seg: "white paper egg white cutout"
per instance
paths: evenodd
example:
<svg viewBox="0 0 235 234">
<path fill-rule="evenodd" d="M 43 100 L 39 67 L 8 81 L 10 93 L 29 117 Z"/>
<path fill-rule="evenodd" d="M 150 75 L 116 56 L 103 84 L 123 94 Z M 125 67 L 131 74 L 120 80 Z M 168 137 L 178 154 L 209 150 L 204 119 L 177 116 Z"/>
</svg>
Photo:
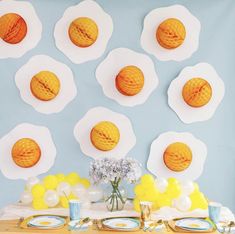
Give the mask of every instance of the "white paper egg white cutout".
<svg viewBox="0 0 235 234">
<path fill-rule="evenodd" d="M 78 4 L 70 7 L 66 9 L 62 18 L 57 22 L 55 27 L 54 34 L 55 41 L 57 48 L 63 52 L 72 62 L 78 64 L 82 63 L 99 58 L 103 54 L 105 50 L 109 40 L 111 37 L 113 30 L 113 24 L 112 19 L 95 1 L 91 0 L 84 0 Z M 71 22 L 80 17 L 87 17 L 93 20 L 97 25 L 99 31 L 97 39 L 94 44 L 88 47 L 84 48 L 79 47 L 73 44 L 69 37 L 68 30 Z"/>
<path fill-rule="evenodd" d="M 75 98 L 77 94 L 77 89 L 74 80 L 73 74 L 70 68 L 66 65 L 46 55 L 37 55 L 32 57 L 29 61 L 18 70 L 15 76 L 15 81 L 18 88 L 20 92 L 21 98 L 27 103 L 32 106 L 35 110 L 44 114 L 48 114 L 57 113 L 63 110 L 67 104 Z M 49 101 L 43 101 L 35 97 L 32 93 L 30 89 L 30 84 L 32 77 L 41 71 L 50 71 L 54 73 L 60 81 L 60 90 L 57 96 L 53 99 Z"/>
<path fill-rule="evenodd" d="M 171 108 L 175 111 L 178 116 L 183 122 L 188 124 L 194 122 L 205 121 L 211 118 L 214 114 L 217 108 L 224 97 L 225 89 L 224 83 L 215 70 L 210 64 L 206 63 L 200 63 L 193 66 L 185 67 L 180 73 L 177 78 L 172 81 L 169 87 L 168 92 L 168 103 Z M 197 107 L 197 108 L 189 106 L 184 100 L 182 94 L 182 90 L 186 82 L 195 77 L 198 77 L 206 80 L 210 85 L 212 89 L 212 96 L 209 102 L 205 105 L 201 107 Z"/>
<path fill-rule="evenodd" d="M 207 154 L 207 148 L 205 144 L 200 140 L 194 137 L 191 133 L 185 132 L 181 133 L 175 132 L 165 132 L 153 141 L 151 145 L 149 157 L 147 163 L 147 167 L 149 171 L 158 177 L 167 178 L 173 177 L 178 179 L 182 181 L 195 180 L 200 177 L 203 170 L 204 164 Z M 165 151 L 167 147 L 171 144 L 177 142 L 181 142 L 189 146 L 192 152 L 192 161 L 189 167 L 183 171 L 179 172 L 175 172 L 171 170 L 165 165 L 163 157 Z"/>
<path fill-rule="evenodd" d="M 24 1 L 4 0 L 0 1 L 0 17 L 8 13 L 15 13 L 23 17 L 27 25 L 27 33 L 25 37 L 20 43 L 16 44 L 10 44 L 6 42 L 0 38 L 0 59 L 7 58 L 18 58 L 22 56 L 28 51 L 35 47 L 37 45 L 41 38 L 42 30 L 42 25 L 31 3 Z"/>
<path fill-rule="evenodd" d="M 79 143 L 81 149 L 84 154 L 93 158 L 98 159 L 106 157 L 118 158 L 122 158 L 126 156 L 128 152 L 132 149 L 136 142 L 136 138 L 130 121 L 125 115 L 118 113 L 112 111 L 106 108 L 102 107 L 96 107 L 89 110 L 84 116 L 81 120 L 79 120 L 74 129 L 74 135 L 76 139 Z M 102 121 L 109 121 L 115 124 L 119 130 L 120 134 L 120 138 L 118 143 L 114 149 L 107 151 L 102 151 L 95 148 L 91 142 L 90 137 L 90 133 L 92 129 L 95 125 Z"/>
<path fill-rule="evenodd" d="M 51 134 L 48 128 L 42 126 L 38 126 L 26 123 L 21 123 L 23 124 L 18 125 L 12 130 L 7 134 L 0 139 L 0 169 L 5 177 L 12 179 L 22 179 L 26 180 L 31 177 L 37 176 L 48 171 L 53 165 L 55 160 L 56 154 L 56 148 L 53 141 Z M 37 164 L 31 167 L 27 168 L 23 168 L 19 166 L 14 162 L 12 158 L 11 151 L 13 146 L 18 140 L 24 138 L 30 138 L 36 141 L 39 146 L 41 150 L 41 155 L 40 159 Z"/>
<path fill-rule="evenodd" d="M 145 54 L 138 53 L 129 49 L 125 48 L 118 48 L 111 51 L 101 64 L 97 67 L 96 72 L 96 77 L 98 81 L 102 87 L 104 94 L 108 97 L 116 101 L 121 105 L 126 106 L 133 106 L 141 104 L 145 102 L 149 96 L 158 85 L 159 81 L 158 82 L 158 77 L 155 70 L 153 61 Z M 120 93 L 117 89 L 115 83 L 115 79 L 118 74 L 122 68 L 131 65 L 136 66 L 140 68 L 144 75 L 144 85 L 142 90 L 137 95 L 131 96 L 126 96 Z"/>
<path fill-rule="evenodd" d="M 145 17 L 144 22 L 143 30 L 141 36 L 141 45 L 144 50 L 149 53 L 154 55 L 158 59 L 162 61 L 170 61 L 168 60 L 180 61 L 184 60 L 188 58 L 198 49 L 199 43 L 199 38 L 200 30 L 201 26 L 199 21 L 196 17 L 192 15 L 188 9 L 181 5 L 171 5 L 173 6 L 158 8 L 153 10 Z M 182 45 L 177 48 L 173 49 L 166 49 L 159 45 L 156 39 L 156 31 L 158 27 L 162 22 L 169 18 L 176 18 L 184 24 L 186 32 L 186 36 L 184 41 Z"/>
</svg>

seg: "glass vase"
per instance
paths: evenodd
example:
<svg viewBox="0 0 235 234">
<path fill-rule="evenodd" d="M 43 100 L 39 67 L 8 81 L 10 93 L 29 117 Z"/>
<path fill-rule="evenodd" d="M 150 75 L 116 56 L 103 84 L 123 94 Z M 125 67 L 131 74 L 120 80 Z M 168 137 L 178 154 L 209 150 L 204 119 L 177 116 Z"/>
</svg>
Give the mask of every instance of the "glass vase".
<svg viewBox="0 0 235 234">
<path fill-rule="evenodd" d="M 123 186 L 120 186 L 120 181 L 118 181 L 114 180 L 116 181 L 111 181 L 111 182 L 104 191 L 104 198 L 107 209 L 112 212 L 114 211 L 118 211 L 123 210 L 125 204 L 127 199 L 126 191 Z"/>
</svg>

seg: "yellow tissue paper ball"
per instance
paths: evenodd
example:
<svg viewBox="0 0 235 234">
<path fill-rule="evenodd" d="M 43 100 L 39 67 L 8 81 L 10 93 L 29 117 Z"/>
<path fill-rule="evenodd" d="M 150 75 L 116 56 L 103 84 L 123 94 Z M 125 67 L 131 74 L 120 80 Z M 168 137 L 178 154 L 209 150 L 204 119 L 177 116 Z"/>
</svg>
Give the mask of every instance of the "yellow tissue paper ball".
<svg viewBox="0 0 235 234">
<path fill-rule="evenodd" d="M 90 186 L 90 181 L 89 180 L 85 178 L 81 178 L 79 181 L 79 183 L 81 183 L 85 188 L 89 188 Z"/>
<path fill-rule="evenodd" d="M 133 201 L 134 210 L 138 212 L 140 212 L 140 199 L 139 201 L 136 197 Z"/>
<path fill-rule="evenodd" d="M 67 182 L 71 185 L 75 185 L 80 182 L 80 178 L 78 174 L 75 172 L 71 172 L 73 173 L 69 173 L 66 177 L 66 182 Z"/>
<path fill-rule="evenodd" d="M 56 188 L 58 184 L 58 182 L 56 176 L 52 175 L 50 175 L 46 176 L 43 180 L 43 181 L 45 188 L 49 190 L 50 189 L 56 189 Z"/>
<path fill-rule="evenodd" d="M 61 173 L 55 175 L 57 179 L 58 183 L 65 182 L 65 175 Z"/>
<path fill-rule="evenodd" d="M 154 177 L 153 176 L 149 174 L 146 174 L 142 176 L 141 179 L 141 184 L 144 184 L 142 185 L 147 184 L 154 184 L 155 182 Z"/>
<path fill-rule="evenodd" d="M 60 205 L 64 208 L 68 208 L 69 207 L 69 203 L 68 200 L 76 199 L 76 196 L 71 193 L 68 197 L 62 196 L 60 198 Z"/>
<path fill-rule="evenodd" d="M 192 204 L 190 210 L 201 209 L 207 209 L 208 207 L 208 203 L 203 193 L 197 191 L 197 192 L 192 193 L 189 197 L 190 197 Z"/>
<path fill-rule="evenodd" d="M 33 198 L 40 198 L 44 196 L 45 192 L 45 187 L 41 184 L 37 184 L 33 186 L 31 190 L 31 191 Z"/>
<path fill-rule="evenodd" d="M 32 205 L 35 210 L 39 210 L 48 209 L 48 207 L 44 201 L 44 199 L 42 198 L 35 198 L 32 203 Z"/>
</svg>

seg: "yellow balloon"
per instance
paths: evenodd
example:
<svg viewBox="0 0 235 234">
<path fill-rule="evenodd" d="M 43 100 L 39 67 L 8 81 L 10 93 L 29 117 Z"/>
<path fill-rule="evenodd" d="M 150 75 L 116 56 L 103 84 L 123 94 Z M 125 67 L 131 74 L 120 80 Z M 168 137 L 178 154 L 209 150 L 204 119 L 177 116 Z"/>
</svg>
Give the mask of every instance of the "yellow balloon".
<svg viewBox="0 0 235 234">
<path fill-rule="evenodd" d="M 43 198 L 36 198 L 34 199 L 33 200 L 32 205 L 35 210 L 39 210 L 48 209 L 48 207 L 44 201 Z"/>
<path fill-rule="evenodd" d="M 146 174 L 142 176 L 141 179 L 141 184 L 145 185 L 146 184 L 154 184 L 155 183 L 154 178 L 153 176 L 149 174 Z"/>
<path fill-rule="evenodd" d="M 135 195 L 139 197 L 140 197 L 144 194 L 143 187 L 142 188 L 141 184 L 139 184 L 135 186 L 134 191 Z"/>
<path fill-rule="evenodd" d="M 37 184 L 33 186 L 31 190 L 31 191 L 33 198 L 40 198 L 44 196 L 45 192 L 45 187 L 41 184 Z"/>
<path fill-rule="evenodd" d="M 180 196 L 181 194 L 181 188 L 179 184 L 177 183 L 169 183 L 166 189 L 165 193 L 166 193 L 168 197 L 172 199 L 172 198 L 176 198 Z"/>
<path fill-rule="evenodd" d="M 65 182 L 65 175 L 61 173 L 55 175 L 57 179 L 58 183 Z"/>
<path fill-rule="evenodd" d="M 58 182 L 56 176 L 52 175 L 50 175 L 46 176 L 43 180 L 43 181 L 45 188 L 49 190 L 50 189 L 56 189 L 56 188 L 58 184 Z"/>
<path fill-rule="evenodd" d="M 80 178 L 78 174 L 75 172 L 71 172 L 73 173 L 69 173 L 66 177 L 66 182 L 67 182 L 71 185 L 75 185 L 80 182 Z"/>
<path fill-rule="evenodd" d="M 194 192 L 199 192 L 200 190 L 199 189 L 199 185 L 198 184 L 194 182 L 193 185 L 194 183 Z"/>
<path fill-rule="evenodd" d="M 135 198 L 133 201 L 133 204 L 135 211 L 140 212 L 140 201 L 139 200 Z"/>
<path fill-rule="evenodd" d="M 172 199 L 165 193 L 163 194 L 161 194 L 159 198 L 158 203 L 159 207 L 163 207 L 168 206 L 170 207 L 172 204 Z"/>
<path fill-rule="evenodd" d="M 68 208 L 69 206 L 69 200 L 76 199 L 76 196 L 71 193 L 68 197 L 62 196 L 60 198 L 60 205 L 64 208 Z"/>
<path fill-rule="evenodd" d="M 208 207 L 208 203 L 204 195 L 203 194 L 203 193 L 197 191 L 193 193 L 190 196 L 190 197 L 192 204 L 190 210 L 201 209 L 207 209 Z"/>
<path fill-rule="evenodd" d="M 85 178 L 81 178 L 79 181 L 79 183 L 81 183 L 85 188 L 89 188 L 90 186 L 90 181 L 89 180 Z"/>
<path fill-rule="evenodd" d="M 179 184 L 179 181 L 175 178 L 168 178 L 168 184 Z"/>
</svg>

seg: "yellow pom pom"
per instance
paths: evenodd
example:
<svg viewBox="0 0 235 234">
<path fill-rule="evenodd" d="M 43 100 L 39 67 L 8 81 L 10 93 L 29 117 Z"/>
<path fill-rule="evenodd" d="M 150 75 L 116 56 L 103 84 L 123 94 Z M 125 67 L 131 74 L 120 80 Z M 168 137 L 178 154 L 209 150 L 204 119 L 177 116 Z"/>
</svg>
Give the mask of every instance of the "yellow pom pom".
<svg viewBox="0 0 235 234">
<path fill-rule="evenodd" d="M 43 199 L 44 198 L 35 198 L 32 203 L 32 205 L 35 210 L 39 210 L 48 209 L 48 207 L 45 203 Z"/>
<path fill-rule="evenodd" d="M 55 175 L 57 179 L 58 183 L 65 182 L 65 175 L 61 173 Z"/>
<path fill-rule="evenodd" d="M 146 184 L 154 184 L 155 183 L 154 178 L 153 176 L 149 174 L 146 174 L 142 176 L 141 179 L 141 184 L 145 185 Z"/>
<path fill-rule="evenodd" d="M 133 201 L 134 210 L 138 212 L 140 212 L 140 201 L 139 200 L 135 198 Z"/>
<path fill-rule="evenodd" d="M 145 191 L 144 193 L 144 189 L 141 184 L 139 184 L 135 186 L 134 191 L 136 196 L 140 198 L 144 195 Z"/>
<path fill-rule="evenodd" d="M 50 189 L 56 189 L 56 188 L 58 184 L 58 182 L 56 176 L 52 175 L 50 175 L 46 176 L 43 180 L 43 181 L 45 188 L 49 190 Z"/>
<path fill-rule="evenodd" d="M 79 183 L 81 183 L 85 188 L 89 188 L 90 186 L 90 181 L 89 180 L 85 178 L 81 178 L 79 181 Z"/>
<path fill-rule="evenodd" d="M 66 183 L 67 181 L 70 185 L 74 185 L 80 182 L 80 178 L 78 174 L 75 172 L 71 172 L 73 173 L 69 173 L 66 177 Z"/>
<path fill-rule="evenodd" d="M 33 198 L 40 198 L 44 196 L 45 192 L 45 188 L 44 186 L 40 184 L 37 184 L 33 186 L 31 190 Z"/>
</svg>

